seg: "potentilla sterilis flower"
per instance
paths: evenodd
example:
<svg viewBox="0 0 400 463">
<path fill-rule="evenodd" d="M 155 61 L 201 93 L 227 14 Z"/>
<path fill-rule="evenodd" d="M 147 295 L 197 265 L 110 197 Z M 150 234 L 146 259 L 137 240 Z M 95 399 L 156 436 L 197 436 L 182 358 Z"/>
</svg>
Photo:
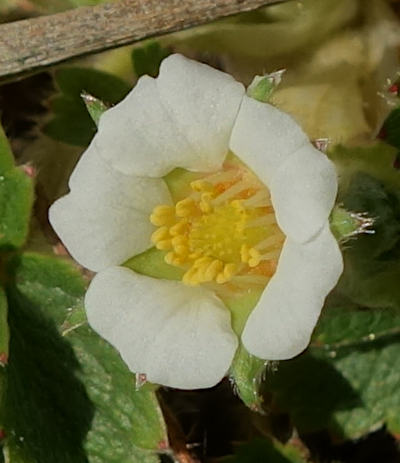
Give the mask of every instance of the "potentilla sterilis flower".
<svg viewBox="0 0 400 463">
<path fill-rule="evenodd" d="M 143 76 L 129 95 L 120 103 L 102 115 L 97 133 L 69 179 L 70 192 L 50 208 L 50 221 L 71 254 L 81 264 L 97 273 L 88 290 L 85 301 L 89 324 L 115 347 L 131 370 L 143 374 L 152 382 L 187 389 L 213 386 L 227 373 L 238 345 L 238 334 L 248 352 L 263 359 L 278 360 L 294 357 L 307 346 L 327 294 L 335 285 L 342 270 L 342 257 L 329 226 L 328 218 L 337 193 L 337 176 L 333 165 L 324 154 L 314 148 L 300 127 L 291 117 L 272 106 L 250 98 L 242 85 L 226 74 L 178 55 L 172 55 L 163 61 L 158 79 Z M 180 280 L 159 279 L 136 272 L 124 265 L 128 260 L 154 246 L 171 269 L 180 270 Z M 249 316 L 242 333 L 234 333 L 229 310 L 223 302 L 225 298 L 245 293 L 252 288 L 263 289 L 261 297 Z"/>
</svg>

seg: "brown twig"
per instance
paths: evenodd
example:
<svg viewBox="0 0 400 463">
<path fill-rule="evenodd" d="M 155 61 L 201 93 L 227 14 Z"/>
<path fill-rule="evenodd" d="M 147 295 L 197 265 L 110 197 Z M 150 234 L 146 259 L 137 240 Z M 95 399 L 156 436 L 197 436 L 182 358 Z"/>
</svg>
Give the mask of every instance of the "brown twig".
<svg viewBox="0 0 400 463">
<path fill-rule="evenodd" d="M 76 57 L 105 50 L 151 37 L 188 28 L 241 12 L 250 11 L 265 5 L 281 2 L 285 0 L 122 0 L 117 2 L 90 7 L 83 7 L 52 15 L 18 21 L 0 26 L 0 80 L 10 79 Z"/>
</svg>

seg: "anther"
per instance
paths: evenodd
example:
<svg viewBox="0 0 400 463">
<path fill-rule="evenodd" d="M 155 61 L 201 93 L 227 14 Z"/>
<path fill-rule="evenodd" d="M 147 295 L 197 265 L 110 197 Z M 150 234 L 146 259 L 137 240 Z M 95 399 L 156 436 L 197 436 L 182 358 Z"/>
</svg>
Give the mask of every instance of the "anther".
<svg viewBox="0 0 400 463">
<path fill-rule="evenodd" d="M 151 241 L 155 244 L 159 243 L 158 242 L 166 239 L 169 238 L 169 232 L 167 227 L 166 226 L 162 226 L 153 232 L 151 236 Z"/>
<path fill-rule="evenodd" d="M 196 205 L 194 199 L 190 197 L 188 197 L 178 202 L 175 207 L 176 215 L 183 218 L 191 215 L 195 212 L 196 208 Z"/>
<path fill-rule="evenodd" d="M 168 225 L 174 222 L 175 211 L 174 207 L 166 205 L 160 205 L 155 207 L 150 217 L 150 221 L 153 225 L 158 226 Z"/>
<path fill-rule="evenodd" d="M 170 239 L 164 239 L 166 240 L 162 240 L 155 243 L 156 248 L 160 250 L 169 250 L 172 248 L 172 244 Z"/>
</svg>

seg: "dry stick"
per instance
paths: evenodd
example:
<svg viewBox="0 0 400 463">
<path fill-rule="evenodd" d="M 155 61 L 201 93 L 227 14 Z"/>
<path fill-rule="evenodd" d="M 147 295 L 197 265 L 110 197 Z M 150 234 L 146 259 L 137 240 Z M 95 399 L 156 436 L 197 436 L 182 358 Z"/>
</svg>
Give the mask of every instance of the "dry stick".
<svg viewBox="0 0 400 463">
<path fill-rule="evenodd" d="M 17 77 L 66 60 L 87 54 L 105 50 L 151 37 L 188 28 L 241 12 L 250 11 L 265 5 L 281 2 L 285 0 L 120 0 L 122 1 L 91 7 L 84 7 L 57 14 L 24 20 L 2 25 L 0 25 L 0 80 Z"/>
</svg>

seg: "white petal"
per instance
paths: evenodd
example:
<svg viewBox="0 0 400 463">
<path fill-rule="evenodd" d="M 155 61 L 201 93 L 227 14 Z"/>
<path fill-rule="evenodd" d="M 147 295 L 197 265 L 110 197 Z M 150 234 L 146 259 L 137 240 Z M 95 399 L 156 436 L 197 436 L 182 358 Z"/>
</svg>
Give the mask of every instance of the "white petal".
<svg viewBox="0 0 400 463">
<path fill-rule="evenodd" d="M 227 372 L 237 347 L 237 339 L 231 329 L 229 312 L 215 295 L 202 288 L 194 288 L 186 287 L 180 282 L 155 279 L 141 275 L 122 267 L 112 267 L 96 275 L 91 284 L 86 295 L 85 304 L 90 325 L 119 351 L 123 359 L 132 371 L 146 374 L 148 380 L 155 383 L 183 389 L 190 389 L 210 387 L 219 382 Z"/>
<path fill-rule="evenodd" d="M 283 163 L 274 176 L 269 186 L 271 193 L 271 198 L 278 223 L 284 233 L 292 239 L 299 242 L 306 242 L 319 232 L 328 218 L 334 204 L 337 192 L 337 174 L 333 163 L 321 152 L 316 149 L 308 142 L 306 145 L 296 151 Z"/>
<path fill-rule="evenodd" d="M 124 173 L 142 176 L 161 177 L 177 166 L 196 171 L 206 171 L 218 169 L 227 154 L 229 137 L 245 88 L 230 76 L 205 65 L 187 59 L 180 55 L 172 55 L 163 61 L 160 71 L 160 75 L 156 80 L 146 76 L 141 77 L 134 88 L 123 101 L 104 113 L 101 118 L 98 132 L 94 139 L 95 144 L 104 158 L 110 160 L 114 167 Z"/>
<path fill-rule="evenodd" d="M 306 348 L 309 342 L 312 331 L 317 321 L 326 296 L 335 285 L 343 269 L 343 260 L 338 245 L 329 228 L 327 223 L 320 234 L 307 244 L 299 244 L 288 238 L 285 243 L 278 265 L 277 270 L 264 292 L 257 306 L 250 315 L 243 332 L 242 337 L 243 343 L 250 353 L 264 359 L 275 360 L 281 360 L 290 358 L 298 354 Z"/>
<path fill-rule="evenodd" d="M 244 96 L 240 110 L 233 128 L 230 143 L 231 150 L 256 173 L 268 187 L 277 170 L 285 160 L 304 144 L 308 142 L 307 136 L 291 116 L 266 103 L 262 103 L 251 98 Z"/>
<path fill-rule="evenodd" d="M 212 171 L 220 167 L 228 151 L 230 134 L 245 91 L 243 85 L 236 81 L 229 75 L 214 69 L 208 66 L 176 54 L 170 56 L 162 62 L 157 83 L 161 98 L 180 130 L 187 138 L 196 157 L 184 159 L 182 155 L 182 160 L 178 165 L 190 170 L 205 171 Z"/>
<path fill-rule="evenodd" d="M 104 113 L 100 119 L 99 129 L 93 141 L 103 157 L 111 163 L 113 167 L 124 173 L 142 176 L 161 177 L 179 165 L 179 161 L 186 156 L 193 158 L 192 150 L 186 139 L 185 134 L 180 132 L 161 102 L 155 79 L 144 75 L 139 80 L 134 88 L 123 101 Z"/>
<path fill-rule="evenodd" d="M 151 246 L 150 237 L 154 229 L 149 220 L 150 213 L 157 204 L 171 204 L 171 198 L 166 186 L 162 180 L 123 175 L 110 167 L 101 159 L 92 144 L 82 157 L 70 178 L 71 192 L 54 203 L 49 210 L 49 218 L 53 227 L 71 254 L 79 263 L 93 271 L 99 271 L 111 265 L 121 264 L 132 256 L 145 250 Z"/>
</svg>

